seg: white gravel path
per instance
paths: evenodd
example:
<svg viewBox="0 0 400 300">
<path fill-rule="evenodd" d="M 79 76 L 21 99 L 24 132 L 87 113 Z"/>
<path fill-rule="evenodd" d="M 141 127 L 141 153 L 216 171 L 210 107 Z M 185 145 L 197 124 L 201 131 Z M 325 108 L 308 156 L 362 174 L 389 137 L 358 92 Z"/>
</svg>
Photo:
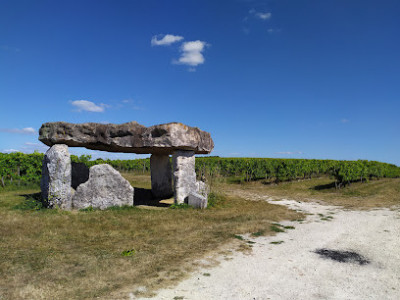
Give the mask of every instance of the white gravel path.
<svg viewBox="0 0 400 300">
<path fill-rule="evenodd" d="M 287 230 L 272 237 L 246 238 L 254 241 L 253 250 L 250 254 L 235 252 L 228 259 L 221 256 L 219 265 L 213 268 L 202 269 L 194 273 L 191 277 L 168 289 L 160 290 L 154 299 L 190 299 L 194 300 L 215 299 L 244 299 L 248 300 L 279 299 L 400 299 L 400 209 L 391 210 L 383 209 L 368 211 L 351 211 L 336 207 L 307 202 L 299 202 L 291 200 L 273 201 L 269 197 L 264 198 L 271 203 L 285 205 L 293 209 L 310 213 L 304 222 L 281 222 L 281 224 L 295 226 L 295 230 Z M 348 250 L 356 252 L 370 260 L 370 264 L 343 263 L 324 258 L 313 252 L 319 248 L 326 248 L 336 250 Z M 284 241 L 280 244 L 270 244 L 275 241 Z M 327 220 L 320 220 L 327 216 L 333 216 Z"/>
</svg>

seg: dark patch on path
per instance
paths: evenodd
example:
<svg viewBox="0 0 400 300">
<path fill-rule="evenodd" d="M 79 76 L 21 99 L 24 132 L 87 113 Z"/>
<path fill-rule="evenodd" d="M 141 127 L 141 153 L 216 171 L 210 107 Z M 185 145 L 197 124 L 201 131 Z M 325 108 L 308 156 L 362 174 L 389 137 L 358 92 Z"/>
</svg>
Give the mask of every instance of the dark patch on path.
<svg viewBox="0 0 400 300">
<path fill-rule="evenodd" d="M 355 252 L 349 251 L 344 251 L 334 250 L 322 248 L 323 249 L 318 249 L 313 252 L 316 253 L 325 258 L 328 258 L 339 262 L 350 263 L 357 263 L 360 265 L 364 265 L 369 263 L 371 262 L 359 254 Z"/>
</svg>

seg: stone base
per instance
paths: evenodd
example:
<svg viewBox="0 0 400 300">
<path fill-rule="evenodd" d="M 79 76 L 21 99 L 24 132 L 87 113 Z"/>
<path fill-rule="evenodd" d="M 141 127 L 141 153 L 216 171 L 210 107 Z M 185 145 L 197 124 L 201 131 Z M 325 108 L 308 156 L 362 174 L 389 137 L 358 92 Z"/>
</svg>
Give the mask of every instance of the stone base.
<svg viewBox="0 0 400 300">
<path fill-rule="evenodd" d="M 175 204 L 188 203 L 188 199 L 189 193 L 196 190 L 196 181 L 195 164 L 195 160 L 194 151 L 185 151 L 179 150 L 174 152 L 173 157 L 173 167 L 175 198 Z"/>
<path fill-rule="evenodd" d="M 195 208 L 204 209 L 207 207 L 208 201 L 207 197 L 204 197 L 204 196 L 194 192 L 190 192 L 188 198 L 188 205 L 189 205 Z"/>
</svg>

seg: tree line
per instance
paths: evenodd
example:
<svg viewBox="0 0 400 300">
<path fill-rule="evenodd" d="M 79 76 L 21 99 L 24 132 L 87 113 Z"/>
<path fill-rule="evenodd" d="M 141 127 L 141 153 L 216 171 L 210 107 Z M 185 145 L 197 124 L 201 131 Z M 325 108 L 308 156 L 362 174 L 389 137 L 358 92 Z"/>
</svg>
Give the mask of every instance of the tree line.
<svg viewBox="0 0 400 300">
<path fill-rule="evenodd" d="M 364 160 L 350 161 L 304 159 L 247 158 L 196 157 L 196 172 L 199 178 L 213 179 L 219 177 L 233 177 L 245 182 L 263 179 L 277 182 L 290 181 L 302 179 L 309 179 L 328 175 L 334 177 L 337 189 L 355 182 L 367 182 L 372 179 L 400 177 L 400 167 L 393 164 Z M 44 154 L 36 152 L 31 154 L 17 153 L 0 153 L 0 187 L 39 184 L 41 176 L 42 162 Z M 79 156 L 71 155 L 71 161 L 83 163 L 90 167 L 97 164 L 109 164 L 119 171 L 148 173 L 150 169 L 150 159 L 118 160 L 101 159 L 92 160 L 90 155 L 83 155 Z"/>
</svg>

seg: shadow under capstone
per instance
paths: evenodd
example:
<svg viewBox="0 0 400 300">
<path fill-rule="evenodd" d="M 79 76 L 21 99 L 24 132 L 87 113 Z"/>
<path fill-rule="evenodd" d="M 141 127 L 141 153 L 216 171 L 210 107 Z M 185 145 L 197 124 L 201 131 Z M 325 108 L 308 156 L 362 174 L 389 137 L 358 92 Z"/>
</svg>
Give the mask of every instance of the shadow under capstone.
<svg viewBox="0 0 400 300">
<path fill-rule="evenodd" d="M 370 261 L 359 254 L 355 252 L 349 251 L 342 251 L 323 248 L 321 249 L 317 249 L 313 252 L 323 257 L 331 259 L 335 261 L 346 263 L 357 263 L 360 265 L 370 264 Z"/>
<path fill-rule="evenodd" d="M 160 199 L 155 199 L 153 195 L 151 189 L 147 189 L 134 187 L 134 204 L 135 206 L 140 205 L 154 206 L 161 207 L 169 207 L 170 205 L 171 204 L 162 203 L 161 204 Z"/>
</svg>

